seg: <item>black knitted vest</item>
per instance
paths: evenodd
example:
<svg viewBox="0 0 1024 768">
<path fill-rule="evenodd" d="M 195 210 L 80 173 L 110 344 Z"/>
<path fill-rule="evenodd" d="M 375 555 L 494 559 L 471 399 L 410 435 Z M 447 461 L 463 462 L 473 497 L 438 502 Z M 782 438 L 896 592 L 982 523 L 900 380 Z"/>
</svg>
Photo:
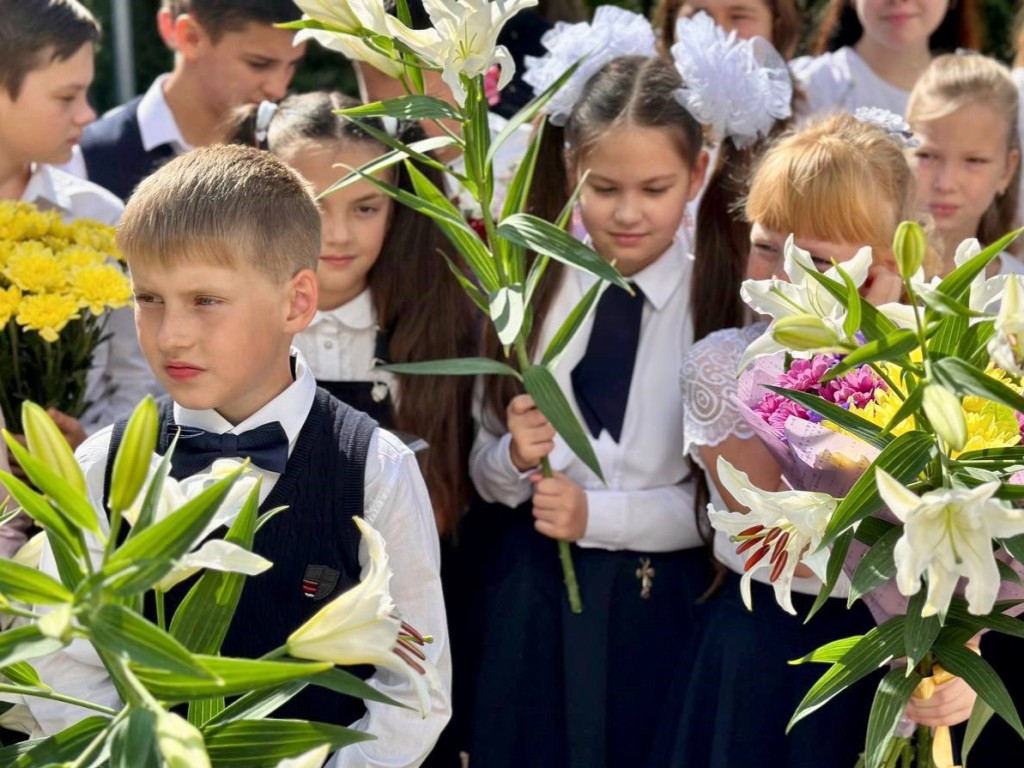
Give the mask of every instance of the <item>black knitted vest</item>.
<svg viewBox="0 0 1024 768">
<path fill-rule="evenodd" d="M 348 406 L 318 387 L 312 407 L 288 461 L 286 470 L 259 509 L 261 513 L 282 506 L 289 507 L 256 531 L 253 550 L 273 563 L 273 567 L 258 576 L 247 578 L 233 621 L 221 649 L 225 656 L 256 658 L 285 643 L 286 637 L 331 600 L 358 583 L 361 571 L 358 558 L 361 536 L 352 518 L 363 515 L 365 468 L 370 438 L 377 425 L 369 416 Z M 275 717 L 305 719 L 348 726 L 366 712 L 362 701 L 310 685 L 274 713 Z M 337 584 L 330 593 L 311 600 L 302 587 L 310 567 L 324 566 L 337 574 Z M 170 398 L 159 400 L 160 434 L 157 453 L 165 454 L 175 427 Z M 127 422 L 122 421 L 114 426 L 106 467 L 105 498 L 108 490 L 112 465 Z M 168 591 L 165 602 L 168 621 L 195 580 L 189 580 Z M 366 680 L 374 670 L 368 666 L 348 669 Z M 212 535 L 224 536 L 224 528 Z"/>
<path fill-rule="evenodd" d="M 105 115 L 85 128 L 80 145 L 85 162 L 89 179 L 126 201 L 140 182 L 173 157 L 173 149 L 168 145 L 162 145 L 147 151 L 143 147 L 138 118 L 138 107 L 142 97 L 138 97 Z"/>
</svg>

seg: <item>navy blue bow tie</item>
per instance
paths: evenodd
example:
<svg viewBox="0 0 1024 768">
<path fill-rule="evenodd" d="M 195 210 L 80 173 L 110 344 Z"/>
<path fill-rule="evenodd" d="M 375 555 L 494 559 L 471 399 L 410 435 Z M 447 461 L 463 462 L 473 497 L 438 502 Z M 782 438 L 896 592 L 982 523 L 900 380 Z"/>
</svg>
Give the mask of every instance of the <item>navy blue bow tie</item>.
<svg viewBox="0 0 1024 768">
<path fill-rule="evenodd" d="M 287 466 L 289 440 L 280 422 L 271 422 L 240 434 L 225 433 L 218 434 L 191 427 L 181 427 L 172 458 L 172 476 L 178 480 L 206 470 L 216 459 L 227 458 L 241 459 L 250 458 L 253 464 L 267 471 L 283 474 Z M 178 429 L 178 425 L 168 425 L 172 439 Z"/>
</svg>

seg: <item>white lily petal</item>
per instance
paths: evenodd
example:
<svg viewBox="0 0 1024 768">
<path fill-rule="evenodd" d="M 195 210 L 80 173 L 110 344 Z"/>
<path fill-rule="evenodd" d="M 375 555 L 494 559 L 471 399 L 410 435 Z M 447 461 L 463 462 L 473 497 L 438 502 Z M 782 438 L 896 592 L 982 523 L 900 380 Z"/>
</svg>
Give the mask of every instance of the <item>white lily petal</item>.
<svg viewBox="0 0 1024 768">
<path fill-rule="evenodd" d="M 203 569 L 244 574 L 248 576 L 256 576 L 272 567 L 272 562 L 236 544 L 221 540 L 211 540 L 205 542 L 196 550 L 183 556 L 172 571 L 159 582 L 155 589 L 165 592 L 177 584 Z"/>
<path fill-rule="evenodd" d="M 771 355 L 786 351 L 784 347 L 772 338 L 770 325 L 763 335 L 759 337 L 749 344 L 742 355 L 737 368 L 737 376 L 741 373 L 756 359 L 760 357 Z"/>
<path fill-rule="evenodd" d="M 321 768 L 325 763 L 330 752 L 329 745 L 325 744 L 296 757 L 283 760 L 278 763 L 276 768 Z"/>
<path fill-rule="evenodd" d="M 930 616 L 944 614 L 953 595 L 958 582 L 957 574 L 944 568 L 929 568 L 928 573 L 928 591 L 925 603 L 922 609 L 921 616 L 926 618 Z"/>
<path fill-rule="evenodd" d="M 876 469 L 876 483 L 881 497 L 893 514 L 902 522 L 906 522 L 909 514 L 920 506 L 922 499 L 904 486 L 883 470 Z"/>
</svg>

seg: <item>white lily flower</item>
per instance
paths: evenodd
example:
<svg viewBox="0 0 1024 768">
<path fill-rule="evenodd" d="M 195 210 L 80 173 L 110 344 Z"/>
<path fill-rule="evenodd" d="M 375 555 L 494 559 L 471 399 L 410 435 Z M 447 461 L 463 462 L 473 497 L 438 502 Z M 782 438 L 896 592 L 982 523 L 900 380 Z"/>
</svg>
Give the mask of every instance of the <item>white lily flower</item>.
<svg viewBox="0 0 1024 768">
<path fill-rule="evenodd" d="M 425 716 L 430 710 L 429 690 L 439 688 L 439 681 L 434 667 L 414 644 L 421 644 L 425 639 L 396 616 L 396 607 L 389 592 L 390 572 L 384 541 L 380 534 L 361 518 L 357 516 L 354 520 L 367 544 L 369 555 L 369 572 L 359 583 L 333 600 L 289 636 L 286 645 L 288 654 L 295 658 L 317 661 L 328 661 L 338 665 L 372 664 L 397 671 L 412 681 L 419 700 L 421 714 Z"/>
<path fill-rule="evenodd" d="M 503 46 L 497 45 L 497 38 L 504 24 L 520 10 L 537 5 L 538 0 L 422 0 L 431 20 L 438 39 L 422 48 L 422 38 L 395 35 L 425 60 L 442 71 L 442 79 L 449 87 L 458 103 L 463 105 L 467 96 L 460 76 L 471 78 L 484 74 L 494 65 L 498 65 L 501 71 L 497 89 L 503 89 L 512 78 L 515 68 L 510 52 Z"/>
<path fill-rule="evenodd" d="M 797 565 L 803 563 L 821 580 L 825 580 L 829 550 L 819 546 L 828 523 L 838 504 L 836 499 L 825 493 L 797 491 L 767 492 L 753 485 L 746 474 L 738 470 L 723 458 L 719 457 L 717 467 L 721 485 L 738 501 L 750 510 L 746 513 L 714 510 L 709 504 L 709 518 L 714 528 L 727 534 L 738 544 L 737 553 L 751 552 L 741 579 L 741 594 L 748 609 L 752 608 L 750 584 L 754 573 L 760 568 L 769 568 L 776 599 L 780 606 L 789 613 L 795 615 L 791 594 L 792 583 Z"/>
<path fill-rule="evenodd" d="M 1002 302 L 994 324 L 995 334 L 988 343 L 988 350 L 993 363 L 1004 370 L 1017 375 L 1024 375 L 1024 315 L 1021 311 L 1022 293 L 1024 289 L 1021 284 L 1024 279 L 1016 274 L 1007 278 Z"/>
<path fill-rule="evenodd" d="M 992 497 L 1001 484 L 989 482 L 972 489 L 937 489 L 918 496 L 880 469 L 875 472 L 880 495 L 890 510 L 903 524 L 903 534 L 895 546 L 894 555 L 897 568 L 896 583 L 901 595 L 910 596 L 919 592 L 921 574 L 926 574 L 929 589 L 921 616 L 944 615 L 960 577 L 969 580 L 965 592 L 970 614 L 985 615 L 992 610 L 1000 585 L 1000 577 L 993 550 L 993 539 L 1005 539 L 1024 533 L 1024 513 Z"/>
<path fill-rule="evenodd" d="M 843 326 L 847 313 L 845 307 L 811 276 L 805 270 L 817 270 L 809 253 L 795 245 L 794 238 L 791 234 L 784 247 L 784 269 L 789 279 L 747 280 L 742 284 L 741 295 L 745 302 L 758 313 L 772 317 L 773 321 L 796 315 L 810 315 L 818 318 L 840 338 L 846 338 Z M 873 258 L 870 247 L 864 247 L 850 260 L 827 270 L 825 276 L 842 283 L 842 278 L 838 271 L 840 267 L 859 289 L 866 279 Z M 739 370 L 744 370 L 750 362 L 758 357 L 785 351 L 786 347 L 772 338 L 774 321 L 762 336 L 748 347 L 739 365 Z"/>
<path fill-rule="evenodd" d="M 206 542 L 179 559 L 174 568 L 154 588 L 164 592 L 203 568 L 227 572 L 243 573 L 250 576 L 259 574 L 271 567 L 272 563 L 236 544 L 215 540 Z M 207 472 L 191 476 L 180 481 L 167 477 L 164 482 L 154 515 L 154 524 L 163 519 L 208 488 L 242 466 L 242 462 L 231 459 L 218 459 Z M 211 520 L 195 540 L 200 543 L 215 530 L 223 526 L 229 526 L 237 517 L 257 482 L 257 475 L 248 471 L 239 477 Z M 150 467 L 150 476 L 134 502 L 124 513 L 124 518 L 133 526 L 137 520 L 147 491 L 159 462 L 159 457 L 155 457 Z"/>
<path fill-rule="evenodd" d="M 284 759 L 277 764 L 276 768 L 321 768 L 326 761 L 330 751 L 329 746 L 325 744 L 318 747 L 293 758 Z"/>
</svg>

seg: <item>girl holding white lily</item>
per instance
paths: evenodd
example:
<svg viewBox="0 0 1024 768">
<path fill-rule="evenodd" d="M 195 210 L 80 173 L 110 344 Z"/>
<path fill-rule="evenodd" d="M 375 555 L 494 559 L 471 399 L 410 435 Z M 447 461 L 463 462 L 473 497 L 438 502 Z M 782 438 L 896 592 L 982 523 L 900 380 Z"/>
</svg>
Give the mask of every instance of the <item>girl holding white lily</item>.
<svg viewBox="0 0 1024 768">
<path fill-rule="evenodd" d="M 943 275 L 954 268 L 954 252 L 965 239 L 977 238 L 986 247 L 1016 226 L 1020 188 L 1019 93 L 1007 67 L 988 57 L 966 53 L 938 57 L 931 63 L 912 91 L 906 117 L 917 144 L 908 153 L 917 178 L 919 209 L 932 218 L 941 241 Z M 1024 273 L 1024 264 L 1006 252 L 989 263 L 988 275 Z"/>
<path fill-rule="evenodd" d="M 728 569 L 723 582 L 709 598 L 690 653 L 696 672 L 677 686 L 651 766 L 703 766 L 725 768 L 745 763 L 755 754 L 770 755 L 772 767 L 853 766 L 863 746 L 862 735 L 874 689 L 866 682 L 844 694 L 844 707 L 825 708 L 786 735 L 786 722 L 819 674 L 813 667 L 788 667 L 787 662 L 835 638 L 862 633 L 874 624 L 862 602 L 847 611 L 845 584 L 807 626 L 802 621 L 820 588 L 826 554 L 814 553 L 834 502 L 822 493 L 816 509 L 801 503 L 808 495 L 785 491 L 779 466 L 737 408 L 737 372 L 748 344 L 765 332 L 766 323 L 729 327 L 746 314 L 739 292 L 744 270 L 751 295 L 769 287 L 772 279 L 800 278 L 803 266 L 834 272 L 831 264 L 847 262 L 865 281 L 864 295 L 874 303 L 896 300 L 900 292 L 899 277 L 889 270 L 890 244 L 898 222 L 913 212 L 913 181 L 899 144 L 878 127 L 839 115 L 787 136 L 765 154 L 752 179 L 745 207 L 751 235 L 747 251 L 710 252 L 697 240 L 697 270 L 731 285 L 731 302 L 695 286 L 691 305 L 707 335 L 685 353 L 681 370 L 685 448 L 704 473 L 714 516 L 723 529 L 714 533 L 714 556 Z M 761 526 L 768 530 L 781 516 L 791 521 L 789 533 L 776 539 L 777 552 L 759 559 Z M 747 537 L 738 543 L 729 534 Z"/>
<path fill-rule="evenodd" d="M 705 126 L 746 128 L 755 138 L 773 124 L 763 98 L 746 99 L 743 110 L 724 111 L 725 101 L 711 90 L 730 80 L 748 93 L 771 92 L 750 44 L 731 40 L 707 18 L 693 22 L 708 33 L 701 40 L 702 58 L 680 45 L 672 62 L 656 57 L 653 34 L 642 16 L 603 6 L 592 24 L 559 27 L 544 41 L 550 55 L 533 63 L 526 79 L 541 90 L 585 54 L 582 65 L 550 104 L 538 177 L 546 180 L 548 197 L 535 201 L 538 215 L 555 218 L 578 184 L 581 216 L 593 248 L 631 281 L 635 295 L 610 287 L 600 296 L 595 313 L 566 346 L 554 375 L 582 420 L 608 481 L 606 486 L 570 452 L 529 397 L 507 387 L 506 380 L 485 381 L 479 417 L 482 424 L 471 456 L 471 475 L 480 493 L 494 507 L 473 512 L 487 517 L 495 537 L 484 575 L 483 655 L 475 702 L 471 759 L 489 768 L 641 765 L 645 762 L 671 676 L 698 617 L 694 605 L 711 573 L 691 511 L 694 498 L 682 449 L 681 415 L 673 378 L 692 336 L 689 312 L 691 262 L 677 238 L 686 204 L 701 186 L 707 160 L 702 150 Z M 593 279 L 551 263 L 535 292 L 532 344 L 542 350 L 577 302 L 594 284 Z M 582 615 L 570 613 L 555 556 L 556 540 L 571 541 L 583 605 Z M 537 468 L 547 458 L 556 474 L 544 480 Z M 492 353 L 501 355 L 497 339 L 492 339 Z"/>
</svg>

